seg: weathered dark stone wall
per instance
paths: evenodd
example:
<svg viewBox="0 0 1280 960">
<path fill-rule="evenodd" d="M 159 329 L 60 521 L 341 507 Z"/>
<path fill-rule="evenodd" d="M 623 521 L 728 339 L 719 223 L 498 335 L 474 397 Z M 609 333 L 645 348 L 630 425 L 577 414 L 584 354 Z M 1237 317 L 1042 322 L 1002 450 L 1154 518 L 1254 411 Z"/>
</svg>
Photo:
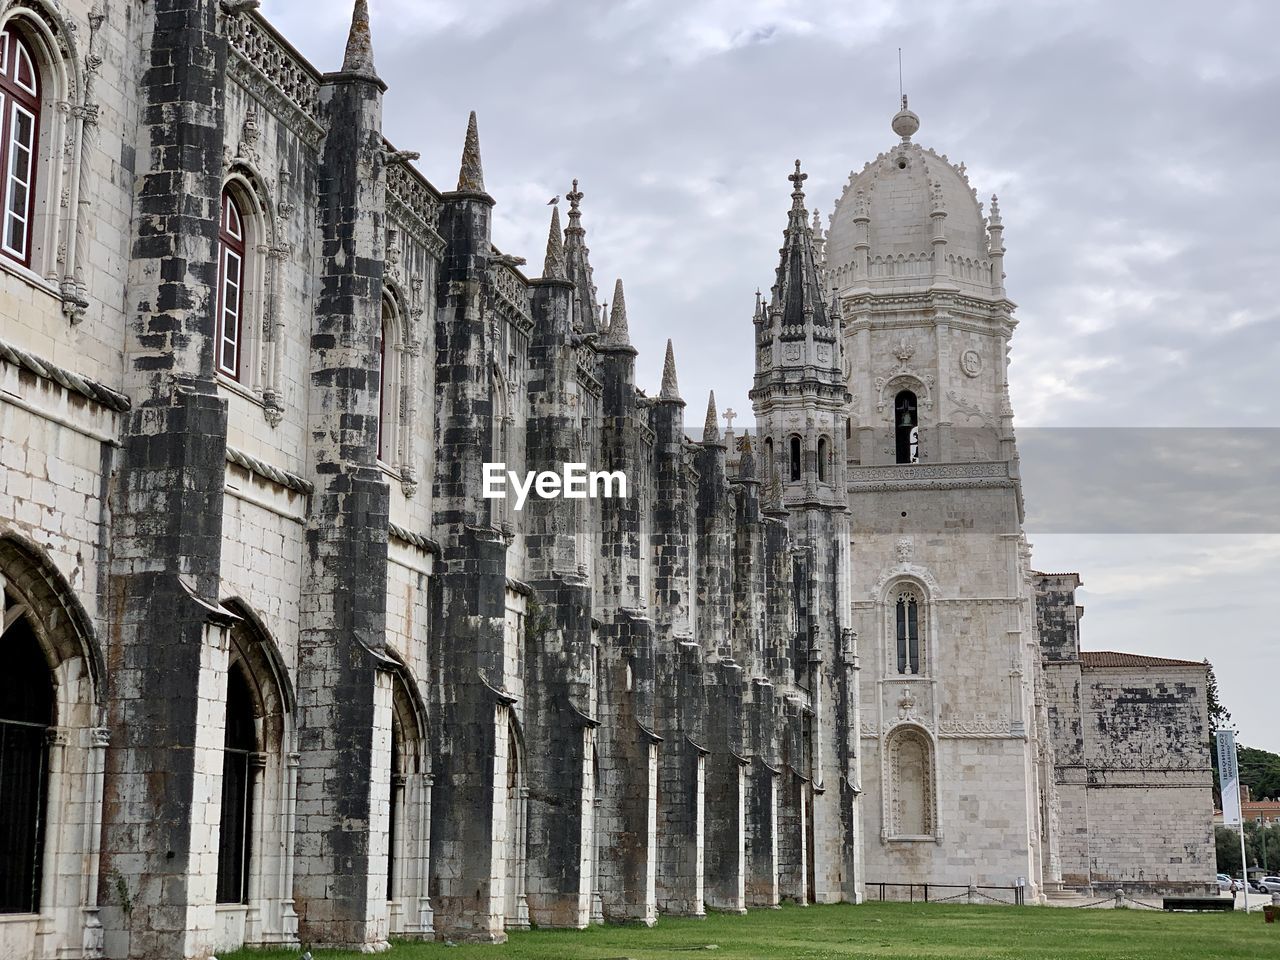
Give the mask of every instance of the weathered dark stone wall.
<svg viewBox="0 0 1280 960">
<path fill-rule="evenodd" d="M 217 604 L 227 423 L 225 403 L 215 395 L 213 332 L 224 118 L 220 85 L 228 54 L 217 27 L 217 0 L 156 0 L 144 13 L 145 70 L 140 80 L 139 171 L 126 296 L 132 315 L 124 347 L 127 389 L 135 403 L 124 417 L 111 514 L 110 625 L 107 641 L 109 725 L 114 732 L 106 766 L 101 873 L 118 879 L 99 888 L 107 950 L 118 957 L 201 956 L 211 950 L 217 853 L 209 848 L 204 824 L 219 817 L 219 792 L 210 788 L 220 767 L 223 727 L 201 723 L 225 695 L 226 639 L 216 622 L 229 622 L 198 601 Z"/>
</svg>

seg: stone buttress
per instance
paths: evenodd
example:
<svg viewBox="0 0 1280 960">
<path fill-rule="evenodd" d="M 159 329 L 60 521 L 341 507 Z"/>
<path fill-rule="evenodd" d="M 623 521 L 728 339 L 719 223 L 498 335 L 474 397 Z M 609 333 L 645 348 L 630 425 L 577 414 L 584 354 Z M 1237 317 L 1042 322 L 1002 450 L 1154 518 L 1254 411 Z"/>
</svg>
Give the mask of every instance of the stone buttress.
<svg viewBox="0 0 1280 960">
<path fill-rule="evenodd" d="M 704 916 L 705 774 L 708 751 L 705 746 L 705 699 L 703 652 L 693 635 L 692 611 L 694 586 L 690 575 L 695 544 L 696 480 L 688 461 L 684 431 L 684 402 L 679 395 L 672 343 L 668 341 L 660 392 L 648 408 L 649 420 L 655 434 L 653 475 L 656 482 L 650 548 L 653 567 L 653 613 L 655 624 L 655 730 L 664 739 L 659 751 L 657 899 L 661 914 Z"/>
<path fill-rule="evenodd" d="M 112 500 L 107 724 L 114 731 L 106 765 L 101 866 L 104 890 L 102 914 L 106 952 L 115 957 L 200 957 L 212 949 L 218 855 L 217 833 L 206 828 L 219 819 L 223 717 L 231 617 L 217 605 L 227 425 L 226 402 L 216 395 L 213 341 L 224 118 L 220 86 L 227 61 L 226 43 L 217 30 L 217 0 L 157 0 L 139 13 L 146 55 L 140 80 L 139 169 L 128 268 L 127 308 L 131 313 L 123 345 L 126 389 L 134 404 L 122 421 L 119 463 Z"/>
<path fill-rule="evenodd" d="M 595 743 L 599 722 L 595 716 L 591 585 L 579 566 L 579 541 L 587 500 L 530 498 L 523 510 L 529 566 L 527 577 L 539 599 L 530 606 L 525 652 L 526 689 L 536 691 L 525 704 L 525 735 L 534 748 L 527 753 L 528 805 L 528 907 L 530 923 L 546 927 L 584 927 L 590 920 L 594 881 Z M 566 276 L 558 210 L 554 209 L 543 276 L 530 282 L 534 329 L 530 345 L 529 408 L 525 470 L 560 472 L 566 463 L 591 463 L 593 452 L 586 449 L 578 380 L 580 351 L 591 351 L 573 328 L 574 285 Z"/>
<path fill-rule="evenodd" d="M 389 490 L 378 465 L 381 335 L 386 170 L 381 127 L 382 82 L 374 72 L 364 4 L 357 4 L 342 71 L 325 76 L 320 90 L 328 131 L 322 146 L 318 184 L 319 284 L 310 339 L 307 475 L 315 487 L 306 519 L 298 671 L 299 755 L 295 903 L 302 942 L 385 949 L 388 935 L 387 894 L 393 661 L 386 646 L 387 545 Z"/>
<path fill-rule="evenodd" d="M 627 498 L 601 499 L 600 601 L 600 729 L 597 743 L 600 783 L 599 833 L 599 883 L 604 917 L 610 921 L 656 923 L 658 753 L 661 739 L 654 731 L 654 625 L 644 608 L 641 491 L 634 486 L 643 475 L 644 444 L 635 384 L 635 348 L 631 346 L 622 283 L 617 281 L 609 328 L 600 345 L 603 422 L 599 469 L 625 472 L 629 485 Z"/>
<path fill-rule="evenodd" d="M 484 191 L 474 113 L 468 130 L 457 190 L 443 195 L 439 230 L 446 244 L 437 293 L 436 340 L 437 453 L 434 498 L 434 529 L 443 546 L 445 563 L 433 605 L 433 620 L 449 643 L 441 646 L 435 682 L 436 746 L 431 838 L 432 896 L 437 934 L 446 937 L 504 941 L 508 758 L 514 724 L 516 699 L 504 688 L 506 543 L 499 525 L 500 500 L 480 498 L 482 468 L 494 446 L 492 377 L 495 349 L 486 312 L 490 309 L 489 270 L 495 255 L 490 239 L 493 199 Z"/>
</svg>

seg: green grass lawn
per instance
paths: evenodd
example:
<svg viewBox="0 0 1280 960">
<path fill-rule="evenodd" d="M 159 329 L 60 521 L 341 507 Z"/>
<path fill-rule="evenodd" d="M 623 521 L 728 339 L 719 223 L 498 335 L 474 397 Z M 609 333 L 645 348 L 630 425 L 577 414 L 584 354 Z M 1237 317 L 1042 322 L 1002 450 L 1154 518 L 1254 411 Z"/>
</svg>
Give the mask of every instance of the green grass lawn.
<svg viewBox="0 0 1280 960">
<path fill-rule="evenodd" d="M 704 955 L 721 960 L 748 958 L 811 960 L 843 958 L 1068 958 L 1072 960 L 1175 960 L 1179 958 L 1280 958 L 1280 924 L 1265 925 L 1261 914 L 1170 914 L 1144 909 L 1126 910 L 876 903 L 859 906 L 844 905 L 800 907 L 753 911 L 746 916 L 711 915 L 703 920 L 664 918 L 653 928 L 608 926 L 579 931 L 535 931 L 513 934 L 506 946 L 397 942 L 387 960 L 425 960 L 429 958 L 507 960 L 649 960 Z M 263 960 L 268 957 L 297 958 L 298 951 L 242 951 L 219 960 Z M 361 957 L 359 953 L 316 951 L 316 960 L 342 960 Z"/>
</svg>

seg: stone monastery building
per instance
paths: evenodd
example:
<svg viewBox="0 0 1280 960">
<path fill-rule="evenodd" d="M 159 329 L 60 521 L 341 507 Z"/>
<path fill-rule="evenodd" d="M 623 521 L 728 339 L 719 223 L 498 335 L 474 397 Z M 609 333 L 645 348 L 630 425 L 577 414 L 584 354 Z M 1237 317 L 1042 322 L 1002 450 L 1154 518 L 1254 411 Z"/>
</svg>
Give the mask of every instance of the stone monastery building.
<svg viewBox="0 0 1280 960">
<path fill-rule="evenodd" d="M 912 141 L 920 122 L 903 104 L 889 149 L 851 177 L 826 231 L 810 216 L 797 163 L 776 280 L 754 313 L 756 430 L 720 432 L 713 397 L 699 441 L 689 439 L 671 350 L 658 392 L 639 391 L 621 281 L 602 310 L 577 183 L 552 218 L 541 275 L 494 247 L 474 114 L 455 188 L 438 190 L 380 132 L 385 85 L 375 73 L 366 0 L 357 0 L 342 69 L 320 73 L 243 0 L 3 0 L 0 4 L 0 561 L 0 955 L 9 958 L 193 958 L 245 944 L 344 944 L 379 951 L 391 937 L 503 939 L 510 928 L 583 925 L 808 902 L 858 901 L 881 884 L 930 882 L 1040 900 L 1064 887 L 1198 888 L 1215 876 L 1203 664 L 1079 651 L 1076 575 L 1032 572 L 1005 371 L 1015 308 L 1004 292 L 1002 225 L 994 197 L 985 213 L 960 166 Z M 575 461 L 628 476 L 625 499 L 485 499 L 484 463 L 542 470 Z"/>
</svg>

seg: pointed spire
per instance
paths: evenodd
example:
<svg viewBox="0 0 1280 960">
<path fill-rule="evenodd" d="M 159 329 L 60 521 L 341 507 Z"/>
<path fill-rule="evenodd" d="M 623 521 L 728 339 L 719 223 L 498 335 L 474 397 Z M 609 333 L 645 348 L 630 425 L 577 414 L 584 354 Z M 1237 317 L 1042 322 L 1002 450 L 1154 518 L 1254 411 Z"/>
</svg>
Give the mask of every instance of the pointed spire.
<svg viewBox="0 0 1280 960">
<path fill-rule="evenodd" d="M 815 208 L 812 215 L 811 232 L 813 233 L 815 240 L 820 240 L 825 236 L 821 224 L 821 219 L 819 211 Z"/>
<path fill-rule="evenodd" d="M 714 391 L 709 392 L 709 398 L 702 442 L 706 444 L 719 442 L 721 438 L 718 422 L 718 415 Z"/>
<path fill-rule="evenodd" d="M 543 272 L 543 278 L 563 279 L 565 275 L 565 260 L 561 226 L 558 209 L 558 205 L 553 205 Z"/>
<path fill-rule="evenodd" d="M 457 188 L 457 192 L 485 193 L 479 143 L 477 120 L 475 111 L 470 112 L 460 169 Z"/>
<path fill-rule="evenodd" d="M 585 241 L 585 229 L 582 225 L 580 205 L 583 195 L 576 178 L 572 182 L 572 189 L 564 195 L 569 203 L 569 221 L 564 233 L 564 248 L 566 277 L 574 283 L 578 296 L 584 304 L 595 304 L 597 292 L 589 259 L 589 250 Z M 587 322 L 586 330 L 590 332 L 596 329 L 593 305 L 591 312 L 584 311 L 584 318 Z M 605 316 L 600 317 L 598 330 L 602 332 L 607 326 Z"/>
<path fill-rule="evenodd" d="M 668 339 L 666 349 L 659 399 L 666 400 L 680 400 L 672 340 Z"/>
<path fill-rule="evenodd" d="M 989 226 L 996 227 L 1002 225 L 999 204 L 997 195 L 993 194 L 991 198 L 990 211 L 988 219 Z"/>
<path fill-rule="evenodd" d="M 801 172 L 800 160 L 795 160 L 795 172 L 787 176 L 794 186 L 791 195 L 793 201 L 784 235 L 784 242 L 774 288 L 774 306 L 781 306 L 783 311 L 782 322 L 784 328 L 801 328 L 810 323 L 824 327 L 830 324 L 823 299 L 819 273 L 817 244 L 808 223 L 803 184 L 808 175 Z"/>
<path fill-rule="evenodd" d="M 630 341 L 622 279 L 616 281 L 608 330 L 602 345 L 606 347 L 618 349 L 626 349 L 635 352 Z"/>
<path fill-rule="evenodd" d="M 355 0 L 351 24 L 343 61 L 342 72 L 373 78 L 377 76 L 374 65 L 368 5 L 367 0 Z"/>
<path fill-rule="evenodd" d="M 802 215 L 800 224 L 804 224 L 804 205 L 805 195 L 803 189 L 803 182 L 809 178 L 807 174 L 801 172 L 801 160 L 795 159 L 795 172 L 787 177 L 793 184 L 793 191 L 791 195 L 793 200 L 792 211 L 799 211 Z"/>
<path fill-rule="evenodd" d="M 738 479 L 744 481 L 756 481 L 756 465 L 751 436 L 749 432 L 744 432 L 737 442 L 737 448 L 739 452 Z"/>
</svg>

